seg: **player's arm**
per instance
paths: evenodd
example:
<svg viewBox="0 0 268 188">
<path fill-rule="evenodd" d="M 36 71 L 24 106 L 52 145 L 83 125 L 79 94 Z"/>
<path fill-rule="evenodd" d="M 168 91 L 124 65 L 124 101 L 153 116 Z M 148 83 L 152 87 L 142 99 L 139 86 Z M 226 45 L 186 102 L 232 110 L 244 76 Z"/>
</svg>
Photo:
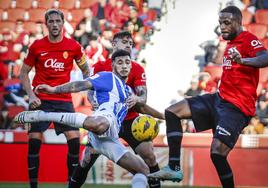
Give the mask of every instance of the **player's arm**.
<svg viewBox="0 0 268 188">
<path fill-rule="evenodd" d="M 20 79 L 25 90 L 29 97 L 35 96 L 34 92 L 32 90 L 30 80 L 28 76 L 29 72 L 31 71 L 32 67 L 25 64 L 23 64 L 20 72 Z"/>
<path fill-rule="evenodd" d="M 145 86 L 138 86 L 135 88 L 136 94 L 133 94 L 128 97 L 127 101 L 126 101 L 129 108 L 131 108 L 136 105 L 137 106 L 144 106 L 146 104 L 147 94 L 147 87 Z"/>
<path fill-rule="evenodd" d="M 20 73 L 20 79 L 24 89 L 29 97 L 29 103 L 31 108 L 35 108 L 41 105 L 41 101 L 35 94 L 32 89 L 30 80 L 28 75 L 32 68 L 32 67 L 25 64 L 23 64 Z"/>
<path fill-rule="evenodd" d="M 80 60 L 76 60 L 76 62 L 79 68 L 82 72 L 83 76 L 84 79 L 88 77 L 89 77 L 89 63 L 85 54 L 83 54 Z"/>
<path fill-rule="evenodd" d="M 83 80 L 85 81 L 77 81 L 68 83 L 53 87 L 50 86 L 45 84 L 38 85 L 35 90 L 36 93 L 40 92 L 52 94 L 55 93 L 74 93 L 76 92 L 88 90 L 92 88 L 92 84 L 91 81 L 87 80 Z"/>
<path fill-rule="evenodd" d="M 265 50 L 261 51 L 256 53 L 256 57 L 248 58 L 242 58 L 242 57 L 239 51 L 235 48 L 230 48 L 228 51 L 228 53 L 234 61 L 235 61 L 239 64 L 241 64 L 254 67 L 259 68 L 267 67 L 268 65 L 268 52 Z"/>
<path fill-rule="evenodd" d="M 147 98 L 147 87 L 143 85 L 144 86 L 139 86 L 135 87 L 136 95 L 137 95 L 137 99 L 136 103 L 142 105 L 146 104 Z"/>
<path fill-rule="evenodd" d="M 255 67 L 260 68 L 267 67 L 268 65 L 268 52 L 266 51 L 261 51 L 256 54 L 256 57 L 250 58 L 241 58 L 241 64 L 242 64 Z"/>
<path fill-rule="evenodd" d="M 143 106 L 139 105 L 134 106 L 136 112 L 149 115 L 155 118 L 161 119 L 164 120 L 165 118 L 164 114 L 158 111 L 150 106 L 146 104 L 142 105 Z"/>
</svg>

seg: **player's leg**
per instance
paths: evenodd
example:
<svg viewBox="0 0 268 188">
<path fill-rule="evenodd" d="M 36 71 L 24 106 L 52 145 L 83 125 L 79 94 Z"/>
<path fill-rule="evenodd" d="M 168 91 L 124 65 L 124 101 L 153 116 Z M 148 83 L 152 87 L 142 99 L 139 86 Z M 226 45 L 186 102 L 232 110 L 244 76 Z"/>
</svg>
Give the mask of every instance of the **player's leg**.
<svg viewBox="0 0 268 188">
<path fill-rule="evenodd" d="M 39 157 L 40 149 L 42 142 L 42 133 L 40 132 L 31 132 L 33 133 L 29 133 L 28 148 L 28 172 L 30 188 L 37 188 L 38 184 L 38 180 L 39 162 Z"/>
<path fill-rule="evenodd" d="M 77 128 L 84 128 L 88 130 L 97 134 L 103 134 L 109 127 L 109 123 L 106 118 L 104 118 L 100 116 L 88 116 L 84 114 L 80 113 L 76 113 L 56 112 L 46 112 L 39 110 L 35 111 L 25 111 L 20 113 L 15 117 L 13 121 L 16 123 L 25 123 L 40 122 L 45 122 L 50 121 L 66 125 Z"/>
<path fill-rule="evenodd" d="M 219 116 L 218 126 L 214 130 L 214 135 L 211 147 L 211 159 L 216 169 L 221 182 L 223 188 L 234 188 L 234 180 L 232 171 L 231 167 L 228 162 L 227 157 L 229 153 L 232 149 L 237 141 L 239 135 L 243 129 L 250 121 L 250 117 L 246 116 L 235 106 L 227 102 L 222 100 L 219 97 L 219 104 L 217 105 L 217 109 Z"/>
<path fill-rule="evenodd" d="M 152 173 L 157 172 L 159 169 L 158 163 L 157 163 L 155 155 L 153 151 L 153 146 L 152 142 L 141 142 L 136 140 L 133 136 L 131 131 L 131 127 L 134 120 L 135 119 L 130 119 L 132 120 L 125 120 L 122 125 L 119 134 L 120 138 L 123 138 L 135 152 L 136 153 L 141 156 L 141 157 L 145 162 L 149 168 L 151 174 Z M 148 182 L 149 187 L 153 187 L 156 188 L 161 187 L 161 184 L 159 179 L 149 179 Z"/>
<path fill-rule="evenodd" d="M 169 164 L 159 171 L 148 176 L 152 178 L 157 178 L 165 180 L 180 181 L 183 179 L 183 175 L 180 164 L 181 152 L 181 143 L 183 134 L 181 122 L 181 119 L 185 119 L 192 118 L 194 124 L 197 131 L 201 131 L 209 129 L 215 124 L 214 117 L 210 115 L 213 114 L 214 107 L 214 101 L 215 95 L 204 95 L 202 96 L 194 97 L 183 100 L 173 105 L 166 109 L 165 114 L 167 128 L 166 132 L 168 141 L 169 151 Z"/>
<path fill-rule="evenodd" d="M 169 150 L 169 164 L 159 171 L 151 174 L 150 175 L 149 177 L 162 179 L 165 180 L 181 181 L 183 179 L 183 175 L 180 166 L 181 149 L 181 145 L 183 133 L 182 129 L 181 120 L 183 118 L 187 118 L 191 117 L 191 113 L 189 105 L 187 101 L 186 100 L 182 100 L 182 101 L 172 105 L 165 110 L 166 127 L 166 133 L 168 142 Z"/>
<path fill-rule="evenodd" d="M 129 152 L 126 152 L 119 160 L 117 163 L 118 165 L 132 173 L 134 175 L 132 181 L 132 188 L 146 188 L 147 186 L 147 180 L 146 176 L 149 172 L 149 170 L 146 164 L 139 158 L 133 154 Z"/>
<path fill-rule="evenodd" d="M 150 173 L 152 173 L 156 172 L 160 170 L 159 166 L 156 160 L 156 157 L 154 153 L 153 147 L 153 143 L 149 141 L 150 142 L 142 142 L 136 147 L 135 151 L 145 162 L 149 168 Z M 159 188 L 161 187 L 161 183 L 159 179 L 148 179 L 148 184 L 150 188 Z"/>
<path fill-rule="evenodd" d="M 94 164 L 97 159 L 98 159 L 99 155 L 99 154 L 96 153 L 90 144 L 86 146 L 83 152 L 81 161 L 75 169 L 69 181 L 68 188 L 80 188 L 84 183 L 86 181 L 87 175 L 89 171 Z"/>
<path fill-rule="evenodd" d="M 66 138 L 68 146 L 67 162 L 68 172 L 68 178 L 70 181 L 70 177 L 71 177 L 76 166 L 78 166 L 79 161 L 80 143 L 80 137 L 79 130 L 73 130 L 71 131 L 65 131 L 64 134 Z"/>
<path fill-rule="evenodd" d="M 49 128 L 50 122 L 39 122 L 35 123 L 31 123 L 30 129 L 28 131 L 29 136 L 28 147 L 28 172 L 30 187 L 33 188 L 37 188 L 38 186 L 38 181 L 39 165 L 40 161 L 39 159 L 39 155 L 43 137 L 43 132 Z M 45 110 L 51 110 L 52 107 L 45 101 L 42 101 L 42 103 L 40 107 L 39 105 L 39 109 Z"/>
<path fill-rule="evenodd" d="M 97 152 L 102 154 L 104 155 L 115 163 L 132 173 L 134 176 L 132 182 L 132 187 L 135 188 L 146 188 L 147 184 L 147 180 L 146 176 L 149 172 L 148 166 L 145 163 L 145 162 L 135 155 L 129 152 L 127 149 L 117 138 L 109 136 L 104 137 L 100 137 L 94 134 L 93 134 L 91 138 L 92 142 L 91 142 L 93 147 Z M 117 132 L 111 126 L 110 130 L 110 134 L 112 131 Z"/>
<path fill-rule="evenodd" d="M 234 182 L 232 170 L 227 160 L 227 156 L 228 154 L 231 150 L 231 148 L 230 148 L 219 140 L 215 138 L 214 138 L 212 142 L 211 149 L 210 157 L 216 169 L 222 185 L 223 187 L 224 188 L 234 188 Z"/>
<path fill-rule="evenodd" d="M 63 126 L 62 124 L 54 122 L 56 134 L 58 135 L 62 133 L 64 133 L 65 136 L 67 141 L 68 149 L 67 160 L 68 174 L 68 178 L 69 180 L 76 166 L 77 166 L 79 162 L 80 142 L 80 136 L 79 129 L 74 127 L 68 126 Z M 74 110 L 73 105 L 71 102 L 53 101 L 49 101 L 50 104 L 54 106 L 54 111 L 57 112 L 68 112 L 74 113 Z"/>
</svg>

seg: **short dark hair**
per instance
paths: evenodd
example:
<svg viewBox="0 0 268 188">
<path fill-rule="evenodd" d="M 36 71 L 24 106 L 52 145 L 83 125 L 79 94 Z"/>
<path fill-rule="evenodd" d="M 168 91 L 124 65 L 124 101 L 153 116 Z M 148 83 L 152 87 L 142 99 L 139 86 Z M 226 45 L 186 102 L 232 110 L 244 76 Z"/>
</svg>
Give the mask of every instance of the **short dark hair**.
<svg viewBox="0 0 268 188">
<path fill-rule="evenodd" d="M 242 14 L 239 8 L 235 6 L 227 6 L 227 7 L 221 10 L 220 13 L 230 13 L 234 15 L 234 17 L 240 21 L 242 21 Z"/>
<path fill-rule="evenodd" d="M 118 57 L 124 56 L 128 56 L 131 57 L 130 53 L 128 51 L 122 50 L 119 50 L 115 51 L 112 55 L 111 59 L 113 60 L 111 61 L 116 61 L 114 60 Z"/>
<path fill-rule="evenodd" d="M 132 34 L 130 32 L 126 31 L 119 31 L 121 32 L 117 32 L 113 37 L 113 41 L 116 39 L 123 39 L 125 37 L 131 38 L 133 41 Z"/>
<path fill-rule="evenodd" d="M 51 14 L 56 14 L 60 15 L 61 18 L 64 22 L 64 15 L 62 11 L 57 9 L 50 9 L 46 11 L 45 16 L 45 22 L 47 22 L 48 18 Z"/>
</svg>

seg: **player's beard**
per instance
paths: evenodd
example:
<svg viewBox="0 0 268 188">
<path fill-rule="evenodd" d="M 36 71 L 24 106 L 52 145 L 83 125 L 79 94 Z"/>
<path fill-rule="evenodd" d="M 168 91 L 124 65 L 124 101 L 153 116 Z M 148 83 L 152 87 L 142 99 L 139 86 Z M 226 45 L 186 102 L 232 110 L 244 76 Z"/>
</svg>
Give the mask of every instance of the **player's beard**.
<svg viewBox="0 0 268 188">
<path fill-rule="evenodd" d="M 230 33 L 227 37 L 223 37 L 225 41 L 226 40 L 234 40 L 236 37 L 238 33 L 237 32 L 234 32 Z"/>
</svg>

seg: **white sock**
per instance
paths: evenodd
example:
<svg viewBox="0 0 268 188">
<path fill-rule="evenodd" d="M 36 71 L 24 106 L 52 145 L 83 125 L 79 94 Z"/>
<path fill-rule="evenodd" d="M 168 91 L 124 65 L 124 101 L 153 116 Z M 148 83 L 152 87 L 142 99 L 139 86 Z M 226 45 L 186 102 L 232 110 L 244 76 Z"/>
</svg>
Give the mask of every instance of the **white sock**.
<svg viewBox="0 0 268 188">
<path fill-rule="evenodd" d="M 38 120 L 41 121 L 50 121 L 59 123 L 68 125 L 72 127 L 81 128 L 83 127 L 83 124 L 85 120 L 87 117 L 87 115 L 80 113 L 72 113 L 54 112 L 44 112 L 38 114 Z"/>
<path fill-rule="evenodd" d="M 147 179 L 145 175 L 140 173 L 138 173 L 134 175 L 132 179 L 132 188 L 146 188 L 147 186 Z"/>
</svg>

